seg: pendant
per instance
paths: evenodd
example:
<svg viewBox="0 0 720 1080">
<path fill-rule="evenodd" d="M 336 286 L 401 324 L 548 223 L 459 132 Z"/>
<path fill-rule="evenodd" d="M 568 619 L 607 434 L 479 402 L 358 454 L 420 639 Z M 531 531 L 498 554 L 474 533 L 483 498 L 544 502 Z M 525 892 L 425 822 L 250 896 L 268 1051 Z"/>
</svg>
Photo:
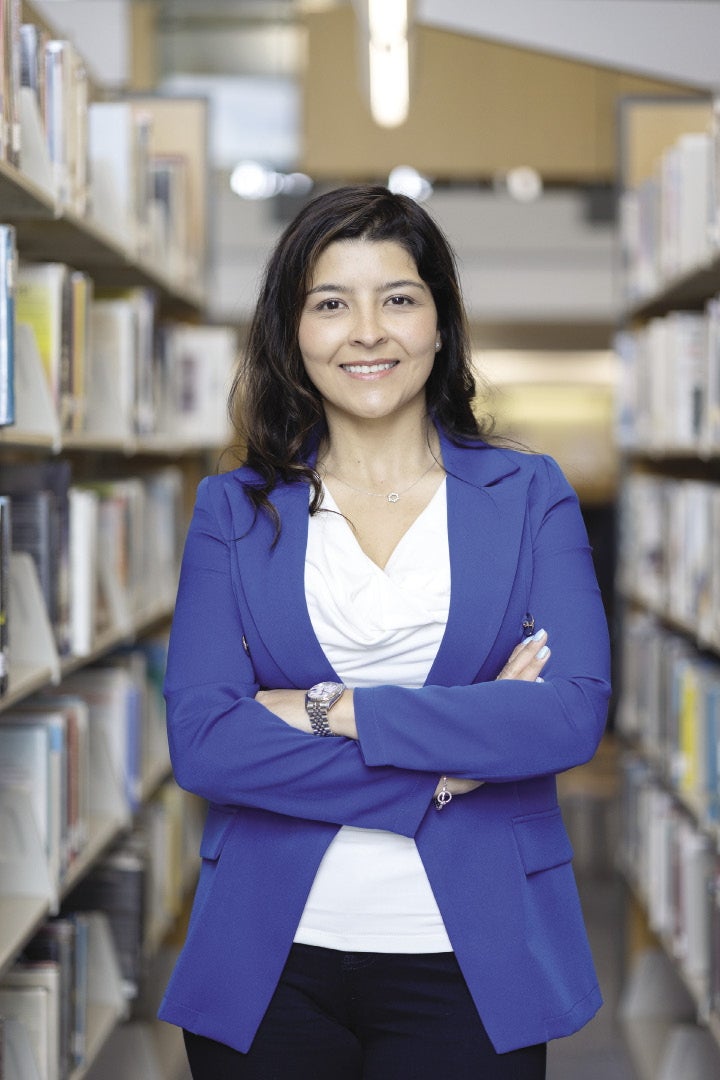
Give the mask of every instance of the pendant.
<svg viewBox="0 0 720 1080">
<path fill-rule="evenodd" d="M 396 503 L 400 497 L 399 493 L 395 492 L 391 492 L 386 496 L 388 503 Z"/>
</svg>

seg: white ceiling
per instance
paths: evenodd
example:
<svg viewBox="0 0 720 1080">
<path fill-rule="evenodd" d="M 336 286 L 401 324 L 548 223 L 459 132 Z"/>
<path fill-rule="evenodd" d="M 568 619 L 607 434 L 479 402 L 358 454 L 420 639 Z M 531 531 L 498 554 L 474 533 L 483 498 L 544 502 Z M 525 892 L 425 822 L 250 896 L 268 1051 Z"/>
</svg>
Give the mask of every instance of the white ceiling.
<svg viewBox="0 0 720 1080">
<path fill-rule="evenodd" d="M 720 88 L 720 4 L 715 0 L 500 0 L 416 0 L 416 19 L 423 24 L 630 71 L 649 76 L 711 89 Z"/>
</svg>

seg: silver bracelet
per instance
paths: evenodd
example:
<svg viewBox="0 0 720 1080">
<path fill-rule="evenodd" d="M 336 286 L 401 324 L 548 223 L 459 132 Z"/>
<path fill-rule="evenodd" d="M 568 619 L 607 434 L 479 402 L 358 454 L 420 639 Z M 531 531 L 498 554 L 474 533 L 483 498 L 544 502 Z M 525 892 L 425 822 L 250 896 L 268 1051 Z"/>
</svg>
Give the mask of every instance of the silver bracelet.
<svg viewBox="0 0 720 1080">
<path fill-rule="evenodd" d="M 434 805 L 437 810 L 441 810 L 452 800 L 453 796 L 447 785 L 448 781 L 447 776 L 442 776 L 441 781 L 442 785 L 440 791 L 434 796 L 433 801 Z"/>
</svg>

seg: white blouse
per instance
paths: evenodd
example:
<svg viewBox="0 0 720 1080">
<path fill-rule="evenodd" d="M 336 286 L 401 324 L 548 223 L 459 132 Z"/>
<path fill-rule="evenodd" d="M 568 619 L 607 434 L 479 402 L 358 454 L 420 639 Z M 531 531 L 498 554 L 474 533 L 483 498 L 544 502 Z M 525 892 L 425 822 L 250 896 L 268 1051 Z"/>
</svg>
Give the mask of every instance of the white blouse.
<svg viewBox="0 0 720 1080">
<path fill-rule="evenodd" d="M 447 527 L 446 487 L 444 480 L 433 498 L 399 542 L 384 569 L 380 569 L 360 548 L 347 520 L 338 512 L 320 512 L 310 518 L 305 570 L 306 597 L 313 628 L 333 668 L 348 687 L 391 684 L 409 687 L 422 687 L 434 660 L 446 625 L 450 600 L 450 566 Z M 332 841 L 320 865 L 295 937 L 297 942 L 348 951 L 424 953 L 448 951 L 452 948 L 413 839 L 395 833 L 343 826 Z M 330 511 L 339 509 L 326 488 L 322 506 Z"/>
</svg>

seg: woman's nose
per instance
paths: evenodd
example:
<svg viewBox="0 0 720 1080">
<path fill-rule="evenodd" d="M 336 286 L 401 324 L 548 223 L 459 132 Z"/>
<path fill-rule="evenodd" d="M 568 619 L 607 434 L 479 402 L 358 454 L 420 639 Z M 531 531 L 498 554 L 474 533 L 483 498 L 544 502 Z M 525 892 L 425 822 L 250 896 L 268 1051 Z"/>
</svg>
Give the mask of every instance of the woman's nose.
<svg viewBox="0 0 720 1080">
<path fill-rule="evenodd" d="M 372 347 L 384 341 L 387 335 L 381 320 L 376 313 L 369 311 L 358 312 L 352 326 L 351 332 L 352 340 L 365 347 Z"/>
</svg>

